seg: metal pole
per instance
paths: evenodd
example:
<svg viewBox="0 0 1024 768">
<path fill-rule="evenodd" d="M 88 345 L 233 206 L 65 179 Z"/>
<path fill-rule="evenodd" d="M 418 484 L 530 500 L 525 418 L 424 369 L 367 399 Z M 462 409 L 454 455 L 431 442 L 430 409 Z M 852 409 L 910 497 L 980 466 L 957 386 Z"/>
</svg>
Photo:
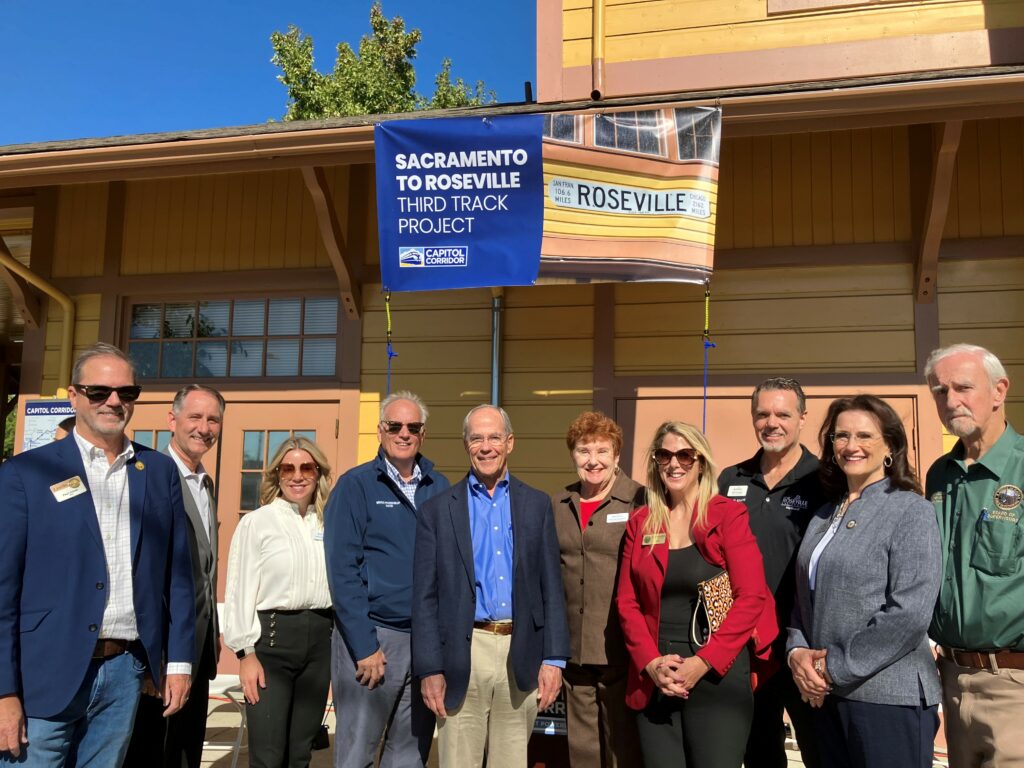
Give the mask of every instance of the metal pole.
<svg viewBox="0 0 1024 768">
<path fill-rule="evenodd" d="M 503 288 L 492 288 L 492 347 L 491 370 L 491 405 L 501 406 L 501 345 L 502 335 L 501 320 L 503 305 Z"/>
</svg>

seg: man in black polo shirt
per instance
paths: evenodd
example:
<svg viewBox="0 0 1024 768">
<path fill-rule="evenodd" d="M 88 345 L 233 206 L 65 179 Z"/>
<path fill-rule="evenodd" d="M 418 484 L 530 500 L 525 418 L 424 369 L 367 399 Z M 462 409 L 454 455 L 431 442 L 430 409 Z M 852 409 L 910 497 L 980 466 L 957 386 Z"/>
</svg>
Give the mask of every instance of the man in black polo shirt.
<svg viewBox="0 0 1024 768">
<path fill-rule="evenodd" d="M 745 768 L 785 768 L 787 763 L 782 709 L 787 710 L 793 723 L 804 764 L 810 768 L 817 768 L 819 764 L 809 706 L 803 702 L 784 662 L 786 631 L 795 593 L 794 574 L 795 556 L 809 520 L 824 500 L 818 479 L 818 459 L 800 443 L 800 434 L 806 419 L 805 396 L 798 382 L 787 378 L 770 378 L 757 385 L 751 399 L 753 427 L 761 448 L 751 459 L 723 470 L 719 479 L 719 490 L 722 495 L 745 504 L 749 509 L 751 527 L 762 553 L 767 583 L 774 594 L 781 632 L 776 648 L 782 669 L 759 687 L 755 695 L 755 710 L 744 761 Z"/>
</svg>

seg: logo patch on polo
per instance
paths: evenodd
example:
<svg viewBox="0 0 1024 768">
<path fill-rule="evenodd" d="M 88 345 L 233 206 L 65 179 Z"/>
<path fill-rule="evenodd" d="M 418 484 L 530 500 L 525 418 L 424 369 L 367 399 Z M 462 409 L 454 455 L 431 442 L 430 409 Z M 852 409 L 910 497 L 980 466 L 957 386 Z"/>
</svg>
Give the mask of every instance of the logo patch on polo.
<svg viewBox="0 0 1024 768">
<path fill-rule="evenodd" d="M 1006 511 L 1013 510 L 1020 506 L 1024 495 L 1021 488 L 1010 484 L 1007 484 L 1000 487 L 995 491 L 993 500 L 998 509 Z"/>
</svg>

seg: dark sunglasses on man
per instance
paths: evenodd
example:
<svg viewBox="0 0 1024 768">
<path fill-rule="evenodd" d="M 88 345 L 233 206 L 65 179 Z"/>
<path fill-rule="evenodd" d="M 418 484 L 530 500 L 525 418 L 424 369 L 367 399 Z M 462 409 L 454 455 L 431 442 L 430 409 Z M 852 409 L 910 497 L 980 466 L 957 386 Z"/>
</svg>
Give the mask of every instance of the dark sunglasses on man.
<svg viewBox="0 0 1024 768">
<path fill-rule="evenodd" d="M 672 458 L 675 457 L 680 465 L 683 469 L 688 469 L 693 466 L 699 456 L 696 450 L 691 448 L 681 449 L 674 452 L 663 448 L 658 448 L 653 453 L 653 461 L 660 466 L 666 466 L 671 463 Z"/>
<path fill-rule="evenodd" d="M 117 387 L 102 385 L 93 385 L 73 384 L 72 387 L 79 393 L 88 399 L 91 403 L 96 404 L 104 403 L 109 399 L 111 394 L 116 392 L 120 401 L 124 403 L 133 403 L 138 399 L 141 393 L 142 387 L 138 385 L 129 385 Z"/>
<path fill-rule="evenodd" d="M 406 427 L 411 435 L 419 435 L 424 426 L 424 422 L 410 422 L 406 423 L 398 421 L 385 420 L 380 423 L 388 434 L 395 435 L 399 434 L 404 426 Z"/>
</svg>

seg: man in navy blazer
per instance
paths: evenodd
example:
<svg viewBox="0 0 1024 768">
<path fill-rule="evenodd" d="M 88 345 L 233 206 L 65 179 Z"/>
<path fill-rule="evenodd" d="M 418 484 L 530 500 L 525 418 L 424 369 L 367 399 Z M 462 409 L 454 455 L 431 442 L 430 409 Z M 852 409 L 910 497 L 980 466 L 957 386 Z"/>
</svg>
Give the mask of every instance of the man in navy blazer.
<svg viewBox="0 0 1024 768">
<path fill-rule="evenodd" d="M 464 420 L 463 436 L 471 467 L 466 479 L 427 501 L 419 511 L 415 546 L 412 619 L 413 673 L 420 678 L 423 700 L 437 717 L 440 768 L 482 765 L 486 746 L 488 767 L 526 766 L 528 741 L 538 710 L 550 706 L 561 686 L 561 673 L 570 652 L 563 590 L 559 569 L 559 552 L 549 496 L 509 475 L 506 463 L 515 443 L 509 416 L 500 408 L 486 405 L 473 408 Z"/>
<path fill-rule="evenodd" d="M 69 398 L 76 412 L 76 430 L 64 440 L 19 455 L 0 466 L 0 529 L 5 533 L 0 553 L 0 750 L 30 766 L 120 765 L 126 749 L 144 674 L 149 674 L 163 694 L 168 716 L 179 709 L 188 697 L 194 648 L 194 596 L 184 510 L 177 468 L 167 456 L 128 441 L 124 432 L 139 394 L 133 365 L 117 347 L 98 343 L 81 353 L 73 369 Z"/>
</svg>

